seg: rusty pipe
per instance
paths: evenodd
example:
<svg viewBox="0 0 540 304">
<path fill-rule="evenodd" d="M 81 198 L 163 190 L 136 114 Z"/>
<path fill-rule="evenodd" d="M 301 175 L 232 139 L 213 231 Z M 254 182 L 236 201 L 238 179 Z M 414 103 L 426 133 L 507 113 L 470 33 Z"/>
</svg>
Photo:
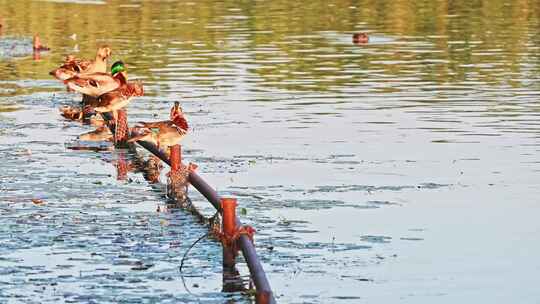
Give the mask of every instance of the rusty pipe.
<svg viewBox="0 0 540 304">
<path fill-rule="evenodd" d="M 276 302 L 266 275 L 257 255 L 255 248 L 249 237 L 243 234 L 238 238 L 238 243 L 250 271 L 251 277 L 255 285 L 257 292 L 257 302 L 263 304 L 275 304 Z M 196 173 L 190 170 L 189 175 L 189 182 L 222 214 L 221 198 L 213 188 Z M 164 162 L 170 166 L 171 162 L 167 156 L 162 150 L 158 149 L 156 145 L 145 141 L 137 141 L 137 143 L 158 157 Z M 107 120 L 112 119 L 112 115 L 109 113 L 104 113 L 103 117 Z M 237 216 L 236 219 L 236 226 L 238 227 L 243 226 Z"/>
</svg>

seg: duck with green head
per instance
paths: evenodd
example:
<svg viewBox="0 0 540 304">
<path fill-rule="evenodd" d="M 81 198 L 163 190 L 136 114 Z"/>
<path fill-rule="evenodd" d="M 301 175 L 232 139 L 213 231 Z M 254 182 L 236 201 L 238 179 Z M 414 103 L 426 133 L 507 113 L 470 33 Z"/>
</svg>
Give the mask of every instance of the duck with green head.
<svg viewBox="0 0 540 304">
<path fill-rule="evenodd" d="M 98 97 L 106 93 L 114 90 L 127 83 L 127 72 L 124 63 L 121 61 L 116 61 L 111 67 L 111 74 L 103 73 L 100 72 L 88 74 L 79 74 L 64 81 L 65 84 L 72 90 L 94 97 Z"/>
</svg>

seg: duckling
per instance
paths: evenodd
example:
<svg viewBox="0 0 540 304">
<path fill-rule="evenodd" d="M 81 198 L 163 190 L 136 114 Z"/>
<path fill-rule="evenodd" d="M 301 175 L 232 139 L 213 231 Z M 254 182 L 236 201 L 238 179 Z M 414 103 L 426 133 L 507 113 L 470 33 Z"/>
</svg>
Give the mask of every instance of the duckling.
<svg viewBox="0 0 540 304">
<path fill-rule="evenodd" d="M 80 74 L 63 81 L 68 88 L 86 95 L 93 97 L 98 97 L 106 93 L 114 90 L 127 83 L 127 75 L 123 61 L 116 61 L 111 67 L 111 75 L 99 72 L 88 74 Z"/>
<path fill-rule="evenodd" d="M 63 65 L 56 69 L 50 72 L 49 74 L 60 80 L 66 80 L 75 76 L 79 74 L 87 74 L 100 72 L 105 74 L 107 66 L 107 60 L 111 54 L 111 50 L 108 46 L 103 46 L 98 49 L 96 55 L 95 60 L 92 61 L 88 60 L 80 60 L 71 55 L 67 56 Z"/>
</svg>

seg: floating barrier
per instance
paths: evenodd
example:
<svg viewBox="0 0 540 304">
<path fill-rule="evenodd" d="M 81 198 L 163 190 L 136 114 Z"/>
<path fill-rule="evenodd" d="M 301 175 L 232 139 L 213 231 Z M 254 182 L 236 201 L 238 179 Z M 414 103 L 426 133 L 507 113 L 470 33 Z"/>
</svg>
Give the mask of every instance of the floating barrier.
<svg viewBox="0 0 540 304">
<path fill-rule="evenodd" d="M 195 171 L 196 166 L 192 164 L 186 166 L 182 164 L 181 149 L 180 145 L 171 146 L 170 158 L 154 144 L 146 141 L 137 141 L 138 144 L 170 166 L 169 183 L 173 188 L 169 196 L 176 198 L 183 195 L 183 190 L 175 186 L 175 178 L 181 178 L 185 176 L 185 185 L 190 184 L 206 198 L 222 216 L 222 228 L 218 236 L 223 246 L 223 268 L 224 282 L 227 278 L 237 276 L 238 272 L 235 266 L 235 262 L 238 251 L 241 251 L 250 271 L 250 276 L 256 290 L 255 298 L 257 304 L 274 304 L 276 301 L 261 263 L 257 255 L 253 241 L 254 229 L 249 226 L 243 226 L 236 214 L 237 199 L 231 198 L 221 198 L 215 190 L 201 177 Z M 116 147 L 127 147 L 134 149 L 133 144 L 127 143 L 129 129 L 127 123 L 127 114 L 126 110 L 120 110 L 117 116 L 116 123 L 111 113 L 102 113 L 103 118 L 107 121 L 113 135 Z M 223 292 L 241 290 L 237 285 L 224 283 Z"/>
</svg>

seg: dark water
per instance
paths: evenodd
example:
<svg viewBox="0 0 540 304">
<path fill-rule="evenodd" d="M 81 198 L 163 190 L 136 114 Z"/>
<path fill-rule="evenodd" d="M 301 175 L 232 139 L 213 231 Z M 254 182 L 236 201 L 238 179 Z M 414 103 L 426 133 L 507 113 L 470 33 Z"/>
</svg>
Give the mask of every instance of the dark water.
<svg viewBox="0 0 540 304">
<path fill-rule="evenodd" d="M 122 59 L 128 64 L 130 78 L 143 79 L 147 94 L 128 106 L 130 122 L 167 117 L 171 103 L 179 99 L 194 130 L 184 144 L 185 159 L 197 163 L 201 174 L 222 194 L 236 196 L 245 212 L 241 217 L 257 229 L 256 246 L 280 303 L 360 303 L 367 302 L 446 303 L 465 302 L 536 303 L 540 297 L 536 282 L 539 255 L 540 133 L 540 3 L 529 1 L 330 1 L 293 2 L 285 1 L 130 1 L 0 1 L 3 55 L 0 59 L 0 215 L 0 301 L 31 302 L 165 302 L 222 303 L 231 297 L 235 303 L 250 302 L 246 296 L 221 294 L 221 252 L 218 244 L 206 239 L 191 251 L 183 279 L 177 268 L 186 249 L 207 230 L 184 212 L 155 212 L 164 203 L 162 186 L 150 186 L 139 173 L 128 173 L 128 181 L 116 181 L 116 165 L 123 154 L 70 151 L 65 145 L 90 128 L 63 120 L 56 109 L 78 99 L 46 74 L 69 53 L 90 58 L 98 45 L 107 44 L 113 48 L 113 60 Z M 52 50 L 35 62 L 22 45 L 16 54 L 5 50 L 10 41 L 27 41 L 36 32 Z M 363 45 L 352 44 L 353 32 L 368 32 L 371 42 Z M 193 201 L 209 216 L 212 209 L 192 190 Z M 42 198 L 46 204 L 34 205 L 29 199 Z"/>
</svg>

